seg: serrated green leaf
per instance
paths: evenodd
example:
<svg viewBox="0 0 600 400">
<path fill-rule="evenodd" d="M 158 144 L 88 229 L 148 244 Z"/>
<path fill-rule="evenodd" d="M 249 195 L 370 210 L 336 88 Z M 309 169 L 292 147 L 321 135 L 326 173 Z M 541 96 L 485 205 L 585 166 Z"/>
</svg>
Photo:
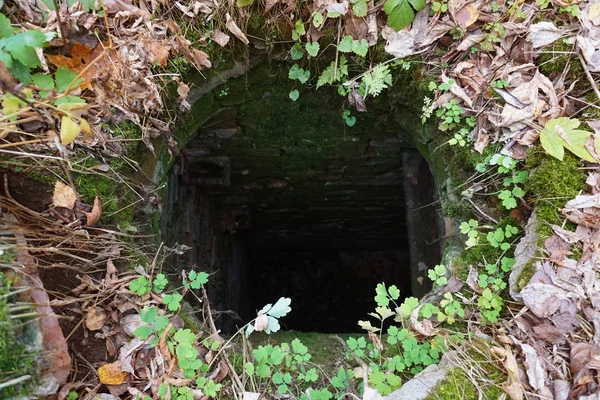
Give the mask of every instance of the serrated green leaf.
<svg viewBox="0 0 600 400">
<path fill-rule="evenodd" d="M 291 310 L 290 304 L 292 299 L 288 298 L 281 297 L 271 308 L 267 313 L 267 315 L 278 318 L 280 318 L 288 314 Z"/>
<path fill-rule="evenodd" d="M 293 101 L 296 101 L 299 97 L 299 91 L 295 89 L 296 90 L 292 90 L 289 94 L 289 98 Z"/>
<path fill-rule="evenodd" d="M 366 17 L 367 15 L 368 10 L 368 6 L 366 1 L 362 0 L 363 1 L 359 1 L 355 4 L 352 7 L 353 14 L 358 17 Z"/>
<path fill-rule="evenodd" d="M 32 76 L 32 80 L 35 86 L 37 86 L 39 89 L 50 90 L 54 89 L 54 80 L 51 75 L 45 74 L 35 74 L 33 75 Z"/>
<path fill-rule="evenodd" d="M 305 44 L 305 48 L 308 53 L 311 57 L 316 57 L 320 48 L 320 46 L 318 42 L 314 42 L 310 43 L 307 43 Z"/>
<path fill-rule="evenodd" d="M 0 13 L 0 38 L 9 37 L 13 36 L 15 30 L 16 29 L 11 26 L 11 22 L 4 14 Z"/>
<path fill-rule="evenodd" d="M 322 25 L 324 21 L 324 19 L 323 14 L 318 11 L 316 11 L 313 16 L 312 21 L 313 25 L 317 28 L 318 28 Z"/>
<path fill-rule="evenodd" d="M 141 325 L 136 328 L 133 335 L 143 340 L 145 340 L 151 336 L 154 333 L 151 327 L 146 325 Z"/>
<path fill-rule="evenodd" d="M 252 376 L 254 375 L 254 371 L 255 371 L 254 365 L 250 362 L 247 362 L 245 365 L 245 371 L 247 375 Z"/>
<path fill-rule="evenodd" d="M 404 302 L 400 305 L 399 309 L 400 313 L 405 317 L 406 317 L 410 316 L 413 311 L 417 308 L 419 304 L 419 300 L 417 298 L 413 297 L 409 297 L 404 300 Z"/>
<path fill-rule="evenodd" d="M 62 92 L 66 91 L 69 86 L 77 76 L 77 73 L 70 71 L 65 67 L 61 67 L 56 71 L 55 75 L 56 87 L 58 92 Z M 84 80 L 80 77 L 73 85 L 74 88 Z"/>
<path fill-rule="evenodd" d="M 291 50 L 290 49 L 290 53 L 292 60 L 297 60 L 301 59 L 304 55 L 305 52 L 300 43 L 295 43 Z"/>
<path fill-rule="evenodd" d="M 18 33 L 10 37 L 3 38 L 2 41 L 3 47 L 16 59 L 26 66 L 32 68 L 41 66 L 41 63 L 34 49 L 36 47 L 44 47 L 46 40 L 46 35 L 39 31 L 35 30 L 29 30 L 29 31 Z"/>
<path fill-rule="evenodd" d="M 425 0 L 408 0 L 412 6 L 416 11 L 419 11 L 425 8 L 426 2 Z"/>
<path fill-rule="evenodd" d="M 359 41 L 355 40 L 352 43 L 352 50 L 354 53 L 363 57 L 367 55 L 368 49 L 368 44 L 367 40 L 363 38 Z"/>
<path fill-rule="evenodd" d="M 346 52 L 344 53 L 352 52 L 353 37 L 350 35 L 348 35 L 343 38 L 342 39 L 338 45 L 338 50 L 341 52 Z"/>
<path fill-rule="evenodd" d="M 402 0 L 394 10 L 388 15 L 388 19 L 387 24 L 395 30 L 398 31 L 411 24 L 414 19 L 415 15 L 413 10 L 409 4 L 407 0 Z"/>
<path fill-rule="evenodd" d="M 397 287 L 396 285 L 393 285 L 389 287 L 388 292 L 393 301 L 398 299 L 400 295 L 400 291 Z"/>
<path fill-rule="evenodd" d="M 156 319 L 158 315 L 158 311 L 156 307 L 144 307 L 140 312 L 140 320 L 148 324 L 152 324 Z"/>
</svg>

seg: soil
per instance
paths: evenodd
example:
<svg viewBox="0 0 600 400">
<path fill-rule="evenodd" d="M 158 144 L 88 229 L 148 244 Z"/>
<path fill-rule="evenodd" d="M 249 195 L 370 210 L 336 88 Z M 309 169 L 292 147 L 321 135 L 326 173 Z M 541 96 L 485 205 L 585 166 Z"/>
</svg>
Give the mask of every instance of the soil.
<svg viewBox="0 0 600 400">
<path fill-rule="evenodd" d="M 3 177 L 4 181 L 4 185 L 3 192 L 8 187 L 9 194 L 19 203 L 28 208 L 37 212 L 41 212 L 48 209 L 52 198 L 53 188 L 50 186 L 29 178 L 20 173 L 16 173 L 9 170 L 0 169 L 0 173 Z"/>
</svg>

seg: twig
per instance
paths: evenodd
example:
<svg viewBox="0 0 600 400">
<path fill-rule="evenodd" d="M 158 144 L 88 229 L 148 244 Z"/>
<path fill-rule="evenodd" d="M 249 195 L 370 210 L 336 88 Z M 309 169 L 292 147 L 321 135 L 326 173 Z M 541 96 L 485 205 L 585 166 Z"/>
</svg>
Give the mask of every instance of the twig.
<svg viewBox="0 0 600 400">
<path fill-rule="evenodd" d="M 470 199 L 466 197 L 465 197 L 467 201 L 469 201 L 473 206 L 476 210 L 489 220 L 495 224 L 498 224 L 498 221 L 484 212 Z"/>
<path fill-rule="evenodd" d="M 363 370 L 363 375 L 364 387 L 368 387 L 368 367 L 366 363 L 362 360 L 351 350 L 347 347 L 346 342 L 340 337 L 336 335 L 333 335 L 332 338 L 334 338 L 341 342 L 344 348 L 348 348 L 349 352 L 357 363 L 360 364 Z"/>
<path fill-rule="evenodd" d="M 0 390 L 1 390 L 7 387 L 16 385 L 23 382 L 28 380 L 31 379 L 31 375 L 25 375 L 20 377 L 12 379 L 8 381 L 0 383 Z"/>
<path fill-rule="evenodd" d="M 578 53 L 580 62 L 591 85 L 599 101 L 600 99 L 600 91 L 597 86 L 595 81 L 592 76 L 587 66 L 585 61 L 582 56 L 581 53 Z"/>
<path fill-rule="evenodd" d="M 215 324 L 213 319 L 209 301 L 206 290 L 203 286 L 202 288 L 202 294 L 203 302 L 206 308 L 207 312 L 207 316 L 209 324 L 211 331 L 211 335 L 217 335 L 218 331 Z M 238 387 L 240 393 L 244 391 L 244 386 L 241 381 L 237 373 L 231 363 L 227 351 L 223 347 L 222 354 L 223 352 L 223 357 L 229 369 L 232 378 L 234 382 Z"/>
</svg>

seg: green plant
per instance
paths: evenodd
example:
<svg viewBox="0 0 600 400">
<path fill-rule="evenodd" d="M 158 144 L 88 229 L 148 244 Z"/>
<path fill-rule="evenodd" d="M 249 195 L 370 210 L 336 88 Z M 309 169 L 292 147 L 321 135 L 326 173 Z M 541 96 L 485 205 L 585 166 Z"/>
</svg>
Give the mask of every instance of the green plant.
<svg viewBox="0 0 600 400">
<path fill-rule="evenodd" d="M 394 29 L 398 31 L 407 26 L 414 20 L 415 15 L 415 11 L 421 11 L 425 6 L 425 0 L 386 0 L 383 9 L 388 18 L 387 24 Z"/>
<path fill-rule="evenodd" d="M 461 233 L 466 235 L 469 237 L 465 243 L 465 247 L 468 248 L 475 246 L 478 242 L 479 232 L 477 229 L 479 225 L 478 221 L 474 219 L 471 219 L 467 222 L 462 222 L 459 227 Z"/>
<path fill-rule="evenodd" d="M 163 296 L 162 300 L 162 304 L 165 304 L 170 311 L 177 311 L 179 308 L 181 304 L 183 297 L 181 294 L 177 293 L 173 293 L 171 294 L 167 294 Z"/>
<path fill-rule="evenodd" d="M 565 148 L 574 154 L 583 159 L 590 162 L 596 162 L 595 158 L 591 155 L 589 151 L 586 147 L 586 143 L 592 134 L 591 132 L 577 129 L 580 125 L 580 120 L 564 117 L 552 119 L 547 122 L 544 128 L 540 133 L 540 141 L 545 151 L 550 155 L 560 160 L 563 159 Z M 598 147 L 596 139 L 591 146 Z"/>
<path fill-rule="evenodd" d="M 499 80 L 492 81 L 491 84 L 492 88 L 495 88 L 504 89 L 508 87 L 509 83 L 508 81 L 501 79 L 497 79 Z"/>
<path fill-rule="evenodd" d="M 205 272 L 198 272 L 193 270 L 188 273 L 186 278 L 182 282 L 185 289 L 189 290 L 190 289 L 199 289 L 208 282 L 209 274 Z"/>
<path fill-rule="evenodd" d="M 440 1 L 435 1 L 431 3 L 431 10 L 435 13 L 440 12 L 444 13 L 448 11 L 448 0 L 438 0 Z"/>
<path fill-rule="evenodd" d="M 138 295 L 141 296 L 151 291 L 151 283 L 145 276 L 141 276 L 131 282 L 129 286 L 129 289 L 134 292 Z"/>
<path fill-rule="evenodd" d="M 0 13 L 0 61 L 4 63 L 14 77 L 23 83 L 27 84 L 31 82 L 30 70 L 33 68 L 41 67 L 42 65 L 36 53 L 35 48 L 44 48 L 54 36 L 54 33 L 43 33 L 37 30 L 28 30 L 16 33 L 17 30 L 11 26 L 11 22 L 5 15 Z"/>
<path fill-rule="evenodd" d="M 356 121 L 356 117 L 351 115 L 351 114 L 350 110 L 347 110 L 347 109 L 343 111 L 341 115 L 343 119 L 347 126 L 351 127 L 355 125 Z"/>
<path fill-rule="evenodd" d="M 504 303 L 502 299 L 499 295 L 495 293 L 489 288 L 484 288 L 482 294 L 478 298 L 477 304 L 480 308 L 480 310 L 482 317 L 482 321 L 485 323 L 493 323 L 498 322 L 498 318 L 503 307 Z"/>
<path fill-rule="evenodd" d="M 457 99 L 452 99 L 441 108 L 436 111 L 436 116 L 441 119 L 439 126 L 440 130 L 445 131 L 451 130 L 455 128 L 461 121 L 462 115 L 464 114 L 464 110 L 458 104 Z"/>
<path fill-rule="evenodd" d="M 489 52 L 494 49 L 494 44 L 499 43 L 504 35 L 504 28 L 502 24 L 497 22 L 489 22 L 484 25 L 483 29 L 487 32 L 484 35 L 484 40 L 480 44 L 481 49 Z"/>
<path fill-rule="evenodd" d="M 433 269 L 429 269 L 428 272 L 428 277 L 438 286 L 442 286 L 446 284 L 447 282 L 446 274 L 447 272 L 446 268 L 444 265 L 440 264 L 441 265 L 436 265 Z"/>
<path fill-rule="evenodd" d="M 166 287 L 168 283 L 168 282 L 165 275 L 161 273 L 158 273 L 154 279 L 153 282 L 154 290 L 158 293 L 162 293 Z"/>
</svg>

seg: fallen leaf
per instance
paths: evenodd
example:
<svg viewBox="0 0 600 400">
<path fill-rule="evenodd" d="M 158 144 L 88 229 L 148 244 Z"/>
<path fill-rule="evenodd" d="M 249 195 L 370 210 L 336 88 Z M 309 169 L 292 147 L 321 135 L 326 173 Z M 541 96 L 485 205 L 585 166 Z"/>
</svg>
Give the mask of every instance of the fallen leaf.
<svg viewBox="0 0 600 400">
<path fill-rule="evenodd" d="M 258 400 L 260 397 L 260 393 L 252 392 L 243 392 L 242 396 L 242 400 Z"/>
<path fill-rule="evenodd" d="M 531 346 L 523 343 L 524 344 L 520 344 L 522 350 L 525 356 L 525 361 L 526 371 L 529 383 L 535 390 L 539 392 L 544 390 L 546 388 L 545 383 L 546 377 L 547 379 L 547 374 L 543 367 L 535 349 Z"/>
<path fill-rule="evenodd" d="M 594 345 L 589 343 L 571 342 L 570 345 L 570 364 L 572 375 L 575 376 L 591 361 L 591 355 L 592 349 Z"/>
<path fill-rule="evenodd" d="M 226 17 L 226 26 L 227 28 L 234 36 L 247 45 L 249 44 L 249 41 L 245 35 L 239 28 L 235 22 L 227 12 Z"/>
<path fill-rule="evenodd" d="M 522 289 L 521 294 L 524 303 L 534 314 L 540 318 L 546 318 L 554 314 L 560 307 L 561 300 L 566 300 L 568 297 L 568 293 L 564 290 L 552 284 L 538 283 L 537 282 L 531 283 L 531 282 Z"/>
<path fill-rule="evenodd" d="M 479 11 L 474 7 L 472 3 L 468 3 L 455 13 L 455 19 L 458 24 L 464 29 L 465 29 L 472 25 L 476 22 L 479 17 Z"/>
<path fill-rule="evenodd" d="M 217 44 L 222 47 L 225 47 L 228 43 L 230 39 L 229 35 L 226 34 L 221 31 L 222 30 L 216 29 L 213 34 L 212 39 Z"/>
<path fill-rule="evenodd" d="M 108 385 L 119 385 L 123 383 L 126 376 L 127 376 L 127 372 L 124 372 L 121 368 L 121 361 L 116 361 L 112 363 L 104 365 L 98 368 L 98 372 L 100 383 Z"/>
<path fill-rule="evenodd" d="M 280 1 L 278 0 L 266 0 L 265 10 L 264 12 L 266 13 L 274 6 Z"/>
<path fill-rule="evenodd" d="M 353 88 L 348 95 L 348 98 L 350 106 L 354 106 L 358 112 L 365 112 L 367 111 L 365 101 L 364 99 L 357 90 Z"/>
<path fill-rule="evenodd" d="M 100 307 L 92 307 L 87 313 L 85 318 L 85 322 L 86 328 L 92 331 L 100 330 L 104 325 L 107 318 L 104 309 Z"/>
<path fill-rule="evenodd" d="M 62 145 L 67 145 L 73 142 L 78 135 L 81 131 L 81 127 L 76 123 L 68 116 L 63 116 L 61 121 L 60 136 Z"/>
<path fill-rule="evenodd" d="M 567 31 L 560 29 L 555 26 L 553 22 L 547 21 L 543 21 L 537 23 L 530 26 L 529 30 L 529 34 L 527 36 L 527 40 L 532 43 L 534 49 L 539 48 L 552 43 L 563 36 L 567 33 Z"/>
<path fill-rule="evenodd" d="M 125 316 L 120 319 L 119 324 L 124 333 L 128 336 L 133 337 L 135 336 L 134 333 L 137 328 L 146 324 L 141 321 L 140 315 L 136 313 L 137 314 L 130 314 Z"/>
<path fill-rule="evenodd" d="M 106 272 L 105 277 L 105 284 L 109 285 L 109 286 L 113 284 L 117 279 L 117 274 L 118 272 L 112 260 L 110 258 L 107 262 Z"/>
<path fill-rule="evenodd" d="M 395 57 L 402 58 L 411 55 L 415 53 L 415 35 L 410 31 L 401 30 L 397 32 L 392 28 L 387 26 L 383 28 L 382 33 L 383 38 L 386 39 L 386 44 L 384 48 L 387 53 Z"/>
<path fill-rule="evenodd" d="M 515 357 L 510 348 L 504 348 L 496 346 L 491 348 L 491 351 L 499 356 L 503 358 L 503 364 L 507 372 L 507 381 L 502 384 L 503 390 L 509 395 L 512 400 L 523 400 L 523 389 L 519 380 L 519 368 Z"/>
<path fill-rule="evenodd" d="M 91 212 L 85 212 L 86 218 L 86 223 L 88 226 L 92 226 L 96 224 L 99 220 L 102 213 L 101 201 L 99 197 L 100 196 L 96 196 L 94 202 Z"/>
<path fill-rule="evenodd" d="M 549 252 L 551 261 L 559 262 L 569 253 L 571 245 L 563 240 L 562 238 L 555 234 L 550 237 L 544 242 L 544 246 Z"/>
<path fill-rule="evenodd" d="M 52 204 L 56 207 L 62 207 L 72 209 L 75 205 L 77 198 L 75 191 L 70 186 L 63 183 L 57 180 L 55 186 L 52 198 Z"/>
</svg>

